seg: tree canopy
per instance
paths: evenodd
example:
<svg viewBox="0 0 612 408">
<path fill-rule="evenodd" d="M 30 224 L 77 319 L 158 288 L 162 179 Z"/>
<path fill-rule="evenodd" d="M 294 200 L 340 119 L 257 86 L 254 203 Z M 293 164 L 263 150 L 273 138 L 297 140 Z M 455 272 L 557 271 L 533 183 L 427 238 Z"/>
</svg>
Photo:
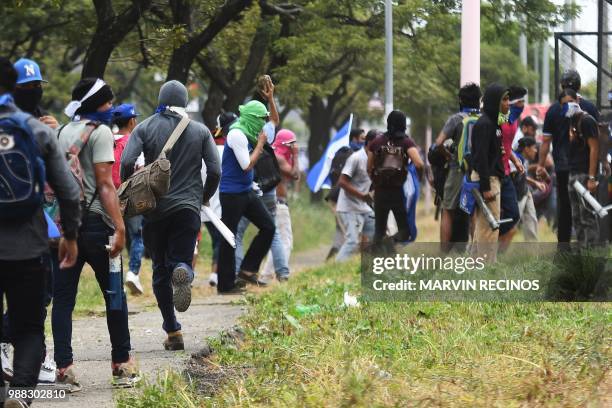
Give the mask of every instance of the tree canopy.
<svg viewBox="0 0 612 408">
<path fill-rule="evenodd" d="M 158 88 L 164 79 L 177 79 L 200 91 L 203 120 L 211 127 L 220 110 L 234 110 L 253 94 L 256 80 L 260 74 L 269 73 L 277 84 L 277 93 L 284 115 L 293 108 L 300 113 L 310 129 L 309 148 L 311 159 L 319 157 L 333 127 L 340 126 L 352 111 L 358 123 L 365 120 L 381 121 L 383 111 L 375 109 L 368 102 L 377 95 L 384 96 L 384 6 L 380 0 L 36 0 L 7 0 L 0 3 L 3 23 L 3 40 L 0 44 L 1 54 L 15 60 L 21 57 L 33 58 L 40 64 L 48 84 L 45 89 L 44 107 L 58 115 L 70 98 L 70 90 L 81 76 L 102 76 L 113 86 L 119 102 L 134 101 L 145 115 L 155 109 Z M 431 112 L 434 128 L 439 127 L 447 115 L 456 109 L 460 62 L 461 1 L 456 0 L 399 0 L 394 7 L 394 40 L 395 106 L 412 117 L 414 138 L 421 141 L 427 112 Z M 482 2 L 481 82 L 483 86 L 495 81 L 532 87 L 536 73 L 522 66 L 518 57 L 518 36 L 523 31 L 533 40 L 544 40 L 552 27 L 578 13 L 578 8 L 555 4 L 552 0 L 489 0 Z"/>
</svg>

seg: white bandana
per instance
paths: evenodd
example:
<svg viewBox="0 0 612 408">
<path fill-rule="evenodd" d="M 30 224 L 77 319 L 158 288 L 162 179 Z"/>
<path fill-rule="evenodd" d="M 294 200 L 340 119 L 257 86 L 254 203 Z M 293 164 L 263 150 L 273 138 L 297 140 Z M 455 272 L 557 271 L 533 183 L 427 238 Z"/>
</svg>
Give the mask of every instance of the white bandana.
<svg viewBox="0 0 612 408">
<path fill-rule="evenodd" d="M 77 101 L 74 100 L 69 103 L 64 110 L 64 112 L 69 118 L 73 118 L 77 110 L 81 107 L 83 102 L 85 101 L 101 89 L 101 88 L 107 84 L 103 80 L 98 78 L 92 87 L 85 95 L 81 100 Z"/>
</svg>

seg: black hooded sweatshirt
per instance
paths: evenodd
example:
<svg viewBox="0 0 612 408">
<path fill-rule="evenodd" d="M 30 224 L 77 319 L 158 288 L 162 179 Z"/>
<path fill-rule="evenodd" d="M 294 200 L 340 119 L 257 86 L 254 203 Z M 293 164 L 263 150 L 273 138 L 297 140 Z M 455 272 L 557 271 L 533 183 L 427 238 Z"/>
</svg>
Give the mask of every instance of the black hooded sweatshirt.
<svg viewBox="0 0 612 408">
<path fill-rule="evenodd" d="M 472 132 L 472 144 L 471 148 L 472 160 L 472 167 L 478 173 L 480 180 L 480 190 L 483 192 L 490 190 L 490 182 L 489 177 L 495 176 L 501 178 L 505 175 L 502 160 L 501 129 L 498 124 L 498 119 L 500 111 L 500 105 L 503 98 L 508 90 L 499 84 L 492 84 L 486 89 L 483 99 L 483 114 L 474 125 Z"/>
</svg>

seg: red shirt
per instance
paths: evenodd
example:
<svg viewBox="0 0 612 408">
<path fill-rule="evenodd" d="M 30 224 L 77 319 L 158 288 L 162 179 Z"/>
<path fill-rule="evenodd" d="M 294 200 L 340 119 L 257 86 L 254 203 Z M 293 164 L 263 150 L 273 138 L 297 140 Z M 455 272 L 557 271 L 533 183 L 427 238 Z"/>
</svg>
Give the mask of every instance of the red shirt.
<svg viewBox="0 0 612 408">
<path fill-rule="evenodd" d="M 114 151 L 114 155 L 115 161 L 112 167 L 112 179 L 115 186 L 117 188 L 121 185 L 120 166 L 121 156 L 127 144 L 130 134 L 122 135 L 115 135 Z"/>
<path fill-rule="evenodd" d="M 519 120 L 516 120 L 513 124 L 505 123 L 501 125 L 502 139 L 502 145 L 505 153 L 503 154 L 502 159 L 504 170 L 505 175 L 510 175 L 510 167 L 509 163 L 512 152 L 512 144 L 515 135 L 518 129 Z"/>
</svg>

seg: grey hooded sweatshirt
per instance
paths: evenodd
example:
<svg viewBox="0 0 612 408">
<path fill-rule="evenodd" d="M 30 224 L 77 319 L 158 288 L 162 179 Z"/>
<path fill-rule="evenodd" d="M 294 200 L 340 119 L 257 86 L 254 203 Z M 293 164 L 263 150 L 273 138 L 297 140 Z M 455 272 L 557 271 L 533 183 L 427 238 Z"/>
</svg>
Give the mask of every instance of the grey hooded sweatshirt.
<svg viewBox="0 0 612 408">
<path fill-rule="evenodd" d="M 202 203 L 208 201 L 217 189 L 220 177 L 220 160 L 210 130 L 202 123 L 191 121 L 174 146 L 168 156 L 171 166 L 170 190 L 157 204 L 156 209 L 146 216 L 151 220 L 156 220 L 182 209 L 191 209 L 199 215 Z M 138 124 L 131 134 L 127 145 L 121 157 L 121 177 L 124 182 L 134 171 L 134 166 L 140 153 L 144 151 L 145 163 L 148 165 L 157 159 L 163 147 L 180 120 L 180 115 L 167 110 L 162 113 L 157 113 Z M 186 108 L 188 96 L 187 90 L 183 84 L 174 80 L 166 83 L 161 87 L 158 100 L 160 105 Z M 203 187 L 201 173 L 203 159 L 206 166 L 206 181 Z"/>
</svg>

